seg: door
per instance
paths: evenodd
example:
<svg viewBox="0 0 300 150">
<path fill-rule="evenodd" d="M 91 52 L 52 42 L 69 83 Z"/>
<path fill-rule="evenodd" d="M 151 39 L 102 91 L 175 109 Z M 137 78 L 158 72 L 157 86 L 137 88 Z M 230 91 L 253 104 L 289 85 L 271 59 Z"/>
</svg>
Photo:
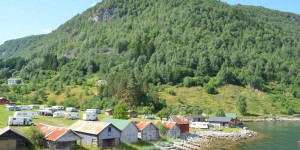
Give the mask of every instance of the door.
<svg viewBox="0 0 300 150">
<path fill-rule="evenodd" d="M 15 150 L 16 148 L 16 140 L 0 140 L 0 145 L 1 149 L 6 150 Z"/>
</svg>

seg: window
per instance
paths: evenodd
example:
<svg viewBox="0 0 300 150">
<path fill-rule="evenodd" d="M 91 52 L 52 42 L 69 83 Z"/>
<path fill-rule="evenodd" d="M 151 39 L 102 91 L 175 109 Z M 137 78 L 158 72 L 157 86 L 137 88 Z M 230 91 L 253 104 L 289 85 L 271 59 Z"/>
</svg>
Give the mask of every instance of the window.
<svg viewBox="0 0 300 150">
<path fill-rule="evenodd" d="M 16 118 L 13 118 L 13 120 L 16 120 Z"/>
<path fill-rule="evenodd" d="M 112 135 L 111 134 L 111 127 L 108 127 L 108 136 Z"/>
</svg>

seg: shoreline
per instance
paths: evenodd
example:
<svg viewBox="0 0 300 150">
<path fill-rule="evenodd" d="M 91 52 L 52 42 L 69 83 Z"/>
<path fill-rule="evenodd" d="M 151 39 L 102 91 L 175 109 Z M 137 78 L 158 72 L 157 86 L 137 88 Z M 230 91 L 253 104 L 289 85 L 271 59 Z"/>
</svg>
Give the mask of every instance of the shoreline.
<svg viewBox="0 0 300 150">
<path fill-rule="evenodd" d="M 266 118 L 264 119 L 240 119 L 241 122 L 300 122 L 300 118 Z"/>
<path fill-rule="evenodd" d="M 195 133 L 191 133 L 187 135 L 186 136 L 186 140 L 179 141 L 177 142 L 173 142 L 173 146 L 177 149 L 212 149 L 216 148 L 216 146 L 221 144 L 222 146 L 226 145 L 231 147 L 235 145 L 229 145 L 225 143 L 227 143 L 241 141 L 256 137 L 258 137 L 258 133 L 254 131 L 242 129 L 242 130 L 234 132 L 211 131 L 196 131 Z"/>
</svg>

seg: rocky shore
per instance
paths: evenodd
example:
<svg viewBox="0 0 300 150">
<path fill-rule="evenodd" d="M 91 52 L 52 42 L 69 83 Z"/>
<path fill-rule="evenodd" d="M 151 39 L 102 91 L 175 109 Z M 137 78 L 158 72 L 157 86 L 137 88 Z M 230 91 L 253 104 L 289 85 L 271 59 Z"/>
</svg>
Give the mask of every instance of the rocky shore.
<svg viewBox="0 0 300 150">
<path fill-rule="evenodd" d="M 173 148 L 176 149 L 192 149 L 196 150 L 205 149 L 209 149 L 214 148 L 214 144 L 215 142 L 220 140 L 223 141 L 237 141 L 251 137 L 257 136 L 257 133 L 253 131 L 244 129 L 239 131 L 226 133 L 227 132 L 217 131 L 198 131 L 192 134 L 187 135 L 185 140 L 174 142 L 173 143 Z"/>
</svg>

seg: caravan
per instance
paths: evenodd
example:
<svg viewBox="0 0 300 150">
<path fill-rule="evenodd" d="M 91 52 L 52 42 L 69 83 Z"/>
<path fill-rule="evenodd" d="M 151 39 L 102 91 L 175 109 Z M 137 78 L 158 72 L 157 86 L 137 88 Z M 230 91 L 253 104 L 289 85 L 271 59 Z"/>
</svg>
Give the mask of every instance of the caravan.
<svg viewBox="0 0 300 150">
<path fill-rule="evenodd" d="M 52 106 L 53 109 L 60 110 L 65 110 L 65 107 L 63 106 Z"/>
<path fill-rule="evenodd" d="M 68 107 L 67 106 L 66 111 L 73 112 L 77 112 L 79 111 L 75 108 L 73 107 Z"/>
<path fill-rule="evenodd" d="M 21 111 L 21 108 L 18 106 L 6 106 L 6 110 L 13 111 Z"/>
<path fill-rule="evenodd" d="M 12 125 L 10 126 L 16 125 L 20 126 L 21 125 L 34 125 L 34 123 L 31 119 L 30 117 L 9 117 L 8 121 L 8 125 Z"/>
<path fill-rule="evenodd" d="M 48 110 L 41 110 L 37 111 L 37 114 L 43 116 L 52 116 L 53 115 L 52 111 Z"/>
<path fill-rule="evenodd" d="M 39 106 L 37 105 L 29 105 L 27 106 L 31 109 L 39 109 Z"/>
<path fill-rule="evenodd" d="M 28 106 L 24 105 L 21 105 L 19 106 L 21 110 L 30 110 L 32 109 Z"/>
<path fill-rule="evenodd" d="M 100 110 L 98 109 L 88 109 L 87 108 L 86 113 L 93 113 L 100 114 Z"/>
<path fill-rule="evenodd" d="M 95 113 L 84 113 L 83 116 L 83 120 L 88 121 L 97 121 L 98 119 L 97 114 Z"/>
<path fill-rule="evenodd" d="M 207 129 L 209 128 L 209 123 L 207 122 L 192 122 L 191 124 L 190 122 L 190 127 L 193 128 Z"/>
<path fill-rule="evenodd" d="M 63 112 L 57 111 L 59 112 L 54 112 L 53 115 L 53 117 L 59 118 L 63 118 L 65 116 L 65 112 Z"/>
<path fill-rule="evenodd" d="M 53 113 L 57 111 L 57 109 L 51 108 L 44 108 L 43 110 L 51 111 Z"/>
<path fill-rule="evenodd" d="M 65 117 L 66 119 L 70 119 L 74 120 L 75 119 L 79 119 L 80 117 L 79 113 L 65 113 Z"/>
<path fill-rule="evenodd" d="M 15 112 L 13 117 L 26 117 L 33 118 L 37 115 L 36 114 L 35 112 L 27 112 L 21 111 L 19 112 Z"/>
</svg>

